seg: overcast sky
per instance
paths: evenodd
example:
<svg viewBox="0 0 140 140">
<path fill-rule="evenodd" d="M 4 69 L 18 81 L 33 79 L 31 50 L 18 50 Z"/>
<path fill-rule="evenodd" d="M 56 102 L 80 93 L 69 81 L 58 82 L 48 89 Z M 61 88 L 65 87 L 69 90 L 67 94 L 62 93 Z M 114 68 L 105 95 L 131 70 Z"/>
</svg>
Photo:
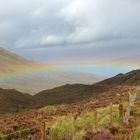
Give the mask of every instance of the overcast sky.
<svg viewBox="0 0 140 140">
<path fill-rule="evenodd" d="M 0 0 L 0 46 L 7 49 L 14 51 L 19 54 L 29 58 L 53 64 L 61 65 L 65 64 L 66 65 L 80 64 L 87 65 L 106 65 L 115 63 L 119 65 L 123 64 L 124 65 L 133 67 L 134 65 L 139 67 L 139 63 L 138 61 L 140 54 L 140 0 Z"/>
</svg>

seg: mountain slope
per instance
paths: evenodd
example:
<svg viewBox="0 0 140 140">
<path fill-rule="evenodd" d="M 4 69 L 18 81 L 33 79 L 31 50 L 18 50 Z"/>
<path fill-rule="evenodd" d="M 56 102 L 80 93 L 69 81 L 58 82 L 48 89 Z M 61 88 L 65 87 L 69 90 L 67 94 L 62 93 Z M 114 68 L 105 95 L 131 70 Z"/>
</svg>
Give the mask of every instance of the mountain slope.
<svg viewBox="0 0 140 140">
<path fill-rule="evenodd" d="M 103 81 L 99 82 L 99 84 L 108 85 L 127 85 L 140 86 L 140 68 L 139 70 L 135 70 L 127 73 L 125 74 L 118 74 L 117 76 L 107 79 Z"/>
<path fill-rule="evenodd" d="M 36 68 L 40 66 L 41 68 L 42 64 L 32 61 L 26 59 L 14 53 L 9 51 L 2 48 L 0 48 L 0 67 L 1 65 L 0 70 L 0 75 L 5 74 L 17 73 L 18 72 L 26 71 L 26 69 L 28 70 L 32 68 Z"/>
<path fill-rule="evenodd" d="M 35 94 L 43 90 L 52 88 L 66 84 L 74 84 L 78 83 L 83 84 L 92 84 L 96 82 L 100 81 L 104 79 L 104 77 L 93 74 L 80 73 L 76 72 L 66 71 L 63 69 L 57 67 L 44 64 L 40 64 L 40 63 L 28 60 L 13 53 L 4 49 L 0 48 L 0 86 L 1 88 L 16 89 L 22 92 L 26 93 Z"/>
<path fill-rule="evenodd" d="M 38 105 L 47 105 L 54 104 L 69 103 L 73 103 L 81 101 L 91 97 L 94 98 L 98 98 L 98 95 L 102 94 L 104 92 L 109 90 L 110 88 L 110 86 L 96 85 L 86 85 L 78 84 L 74 84 L 72 85 L 66 85 L 49 90 L 45 90 L 33 96 L 33 97 L 38 103 Z"/>
<path fill-rule="evenodd" d="M 134 86 L 140 86 L 139 79 L 140 81 L 140 70 L 136 70 L 125 74 L 120 74 L 114 77 L 105 80 L 100 82 L 93 85 L 75 84 L 71 84 L 73 85 L 68 84 L 58 87 L 48 90 L 44 90 L 33 96 L 25 94 L 23 94 L 15 90 L 12 90 L 0 89 L 0 111 L 14 111 L 18 109 L 28 108 L 33 107 L 41 107 L 47 105 L 61 104 L 68 103 L 75 103 L 83 101 L 89 99 L 99 99 L 103 97 L 107 97 L 104 99 L 107 99 L 110 95 L 113 96 L 118 94 L 119 93 L 127 93 L 129 89 L 132 89 L 136 87 Z"/>
<path fill-rule="evenodd" d="M 140 86 L 140 70 L 136 70 L 125 74 L 120 74 L 116 76 L 105 80 L 100 82 L 93 85 L 84 85 L 78 84 L 70 85 L 66 85 L 49 90 L 45 90 L 37 94 L 33 97 L 40 105 L 56 104 L 65 103 L 72 103 L 84 100 L 88 98 L 97 98 L 103 94 L 107 94 L 105 95 L 107 96 L 111 94 L 114 95 L 123 90 L 126 90 L 130 86 Z"/>
<path fill-rule="evenodd" d="M 25 94 L 23 94 L 13 89 L 0 89 L 0 112 L 6 112 L 4 111 L 8 112 L 7 111 L 11 112 L 15 111 L 14 112 L 18 110 L 22 110 L 22 109 L 31 107 L 34 103 L 35 105 L 35 101 L 32 98 L 32 96 Z"/>
</svg>

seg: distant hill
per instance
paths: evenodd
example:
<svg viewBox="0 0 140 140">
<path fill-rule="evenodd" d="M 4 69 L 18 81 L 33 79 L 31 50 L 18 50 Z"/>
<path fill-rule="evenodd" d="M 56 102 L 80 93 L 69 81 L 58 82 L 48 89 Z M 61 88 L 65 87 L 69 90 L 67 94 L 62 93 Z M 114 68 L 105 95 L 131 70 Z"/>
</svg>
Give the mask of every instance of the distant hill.
<svg viewBox="0 0 140 140">
<path fill-rule="evenodd" d="M 106 85 L 127 85 L 140 86 L 140 68 L 139 70 L 135 70 L 127 73 L 125 74 L 121 74 L 121 73 L 117 75 L 114 77 L 107 79 L 103 81 L 99 82 L 99 84 Z"/>
<path fill-rule="evenodd" d="M 43 65 L 37 62 L 36 62 L 29 60 L 26 59 L 14 53 L 9 51 L 2 48 L 0 48 L 0 75 L 9 74 L 17 73 L 18 72 L 22 72 L 31 69 L 43 66 Z"/>
<path fill-rule="evenodd" d="M 68 103 L 75 103 L 83 101 L 87 99 L 100 99 L 101 96 L 106 97 L 115 95 L 119 93 L 123 93 L 136 86 L 140 86 L 140 70 L 135 70 L 125 74 L 119 74 L 116 76 L 97 83 L 92 85 L 76 84 L 67 84 L 62 86 L 47 90 L 42 91 L 37 94 L 33 96 L 25 94 L 22 94 L 22 93 L 15 90 L 12 90 L 0 89 L 0 110 L 11 111 L 21 110 L 21 109 L 25 108 L 40 107 L 48 105 L 61 104 Z"/>
<path fill-rule="evenodd" d="M 39 105 L 41 102 L 41 105 L 66 103 L 72 103 L 84 100 L 85 99 L 92 97 L 93 98 L 97 98 L 104 93 L 107 94 L 117 94 L 119 90 L 118 87 L 118 86 L 122 86 L 120 89 L 120 93 L 123 88 L 123 86 L 140 86 L 140 70 L 135 70 L 125 74 L 119 74 L 116 76 L 105 80 L 95 84 L 91 85 L 73 84 L 75 85 L 66 85 L 49 90 L 45 90 L 35 95 L 34 98 L 38 103 Z"/>
<path fill-rule="evenodd" d="M 91 97 L 97 98 L 98 97 L 98 93 L 102 93 L 109 90 L 109 88 L 108 86 L 96 85 L 86 85 L 78 84 L 68 85 L 68 84 L 66 85 L 49 90 L 45 90 L 33 96 L 33 98 L 37 101 L 39 105 L 45 105 L 67 103 L 72 103 L 84 100 Z"/>
<path fill-rule="evenodd" d="M 3 112 L 12 112 L 21 111 L 21 110 L 31 107 L 34 103 L 35 105 L 35 101 L 32 98 L 32 96 L 25 94 L 23 94 L 13 89 L 0 89 L 0 113 Z"/>
<path fill-rule="evenodd" d="M 92 84 L 96 82 L 98 82 L 104 79 L 104 77 L 96 75 L 97 74 L 90 74 L 75 72 L 67 71 L 63 69 L 53 66 L 46 64 L 44 64 L 26 59 L 14 53 L 9 51 L 2 48 L 0 48 L 0 87 L 2 88 L 15 89 L 25 93 L 35 94 L 43 90 L 48 89 L 49 89 L 66 84 L 74 84 L 78 83 L 83 84 Z"/>
</svg>

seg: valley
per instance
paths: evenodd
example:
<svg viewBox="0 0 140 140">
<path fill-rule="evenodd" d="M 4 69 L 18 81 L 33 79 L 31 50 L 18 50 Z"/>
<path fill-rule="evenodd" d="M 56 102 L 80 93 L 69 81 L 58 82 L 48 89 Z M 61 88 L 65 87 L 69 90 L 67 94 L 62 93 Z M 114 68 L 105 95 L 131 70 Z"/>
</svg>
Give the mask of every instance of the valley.
<svg viewBox="0 0 140 140">
<path fill-rule="evenodd" d="M 58 67 L 53 65 L 47 64 L 26 59 L 10 51 L 0 48 L 0 87 L 2 88 L 11 89 L 15 89 L 21 92 L 26 93 L 33 95 L 43 90 L 50 89 L 67 84 L 77 84 L 75 83 L 84 84 L 90 84 L 98 82 L 104 79 L 105 79 L 105 77 L 94 74 L 75 72 L 69 71 Z"/>
<path fill-rule="evenodd" d="M 0 125 L 0 139 L 3 140 L 29 140 L 27 139 L 36 140 L 91 140 L 95 139 L 100 140 L 139 140 L 140 108 L 140 69 L 134 70 L 124 74 L 121 73 L 113 77 L 104 79 L 103 77 L 89 74 L 70 72 L 66 72 L 61 69 L 51 66 L 27 60 L 10 52 L 6 52 L 2 50 L 3 58 L 7 58 L 6 60 L 2 60 L 1 62 L 5 61 L 9 67 L 3 65 L 0 75 Z M 133 97 L 134 102 L 132 104 L 130 96 L 135 95 L 136 99 Z M 127 117 L 128 109 L 132 112 Z M 9 70 L 5 72 L 4 67 Z M 60 82 L 57 87 L 57 80 Z M 29 72 L 33 68 L 33 73 Z M 94 77 L 98 81 L 94 82 Z M 122 111 L 120 111 L 121 106 L 123 106 Z M 91 78 L 91 83 L 86 82 L 89 81 Z M 16 59 L 10 58 L 14 56 Z M 50 89 L 46 89 L 48 85 Z M 52 83 L 49 86 L 48 82 Z M 53 85 L 51 89 L 51 85 Z"/>
</svg>

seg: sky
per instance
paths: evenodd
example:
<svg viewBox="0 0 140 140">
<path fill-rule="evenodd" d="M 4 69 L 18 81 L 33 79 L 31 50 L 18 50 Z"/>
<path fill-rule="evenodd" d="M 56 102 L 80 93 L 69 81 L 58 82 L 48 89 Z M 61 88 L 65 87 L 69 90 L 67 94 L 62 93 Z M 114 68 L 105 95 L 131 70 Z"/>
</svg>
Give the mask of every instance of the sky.
<svg viewBox="0 0 140 140">
<path fill-rule="evenodd" d="M 30 59 L 44 62 L 50 64 L 58 65 L 75 71 L 94 72 L 98 73 L 101 70 L 95 68 L 103 69 L 100 73 L 109 73 L 116 74 L 119 72 L 126 72 L 130 70 L 139 68 L 140 66 L 139 60 L 140 58 L 140 0 L 0 0 L 0 46 Z"/>
</svg>

